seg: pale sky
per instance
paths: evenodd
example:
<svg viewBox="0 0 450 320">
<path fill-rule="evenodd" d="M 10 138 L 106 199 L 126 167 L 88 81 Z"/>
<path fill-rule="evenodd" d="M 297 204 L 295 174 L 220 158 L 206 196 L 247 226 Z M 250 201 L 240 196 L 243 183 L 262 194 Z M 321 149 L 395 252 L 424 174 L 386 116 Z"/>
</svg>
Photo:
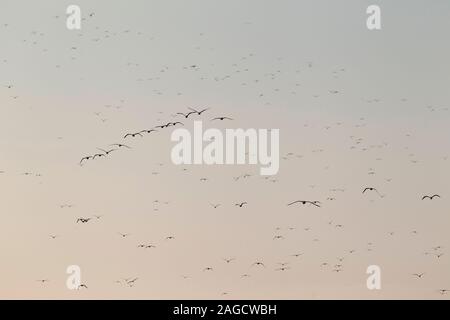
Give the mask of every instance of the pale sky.
<svg viewBox="0 0 450 320">
<path fill-rule="evenodd" d="M 336 299 L 448 298 L 437 290 L 450 289 L 449 182 L 450 52 L 448 39 L 450 3 L 445 0 L 349 1 L 321 0 L 300 1 L 220 0 L 120 1 L 0 0 L 0 205 L 1 299 L 60 299 Z M 123 139 L 124 134 L 179 120 L 191 131 L 193 119 L 202 120 L 204 126 L 224 130 L 228 128 L 280 129 L 280 172 L 267 180 L 259 175 L 259 166 L 175 166 L 170 159 L 172 127 L 141 137 Z M 78 265 L 88 289 L 70 290 L 66 287 L 68 265 Z M 66 7 L 72 4 L 80 5 L 83 19 L 80 31 L 66 29 Z M 381 7 L 382 30 L 368 31 L 366 8 L 373 3 Z M 131 146 L 79 166 L 80 159 L 118 142 Z M 366 269 L 370 264 L 381 267 L 381 290 L 366 289 Z M 211 108 L 201 115 L 186 119 L 174 114 L 188 111 L 187 107 Z M 286 204 L 296 200 L 321 201 L 321 207 Z M 210 122 L 216 116 L 230 116 L 234 121 Z M 375 187 L 383 197 L 374 192 L 362 194 L 364 187 Z M 421 201 L 424 195 L 440 194 L 440 198 Z M 138 277 L 132 288 L 122 279 Z M 85 224 L 76 222 L 79 217 L 94 218 Z M 157 248 L 141 249 L 138 244 L 153 244 Z M 241 209 L 234 205 L 245 200 L 248 204 Z M 266 268 L 252 265 L 261 260 Z M 286 262 L 288 270 L 278 270 Z M 123 239 L 119 233 L 131 234 Z"/>
</svg>

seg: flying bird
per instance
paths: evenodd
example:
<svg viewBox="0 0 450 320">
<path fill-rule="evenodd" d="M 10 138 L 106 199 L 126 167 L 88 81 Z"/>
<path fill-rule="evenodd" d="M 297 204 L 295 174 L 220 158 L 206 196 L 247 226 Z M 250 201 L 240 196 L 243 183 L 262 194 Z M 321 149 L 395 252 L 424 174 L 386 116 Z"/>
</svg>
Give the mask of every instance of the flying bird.
<svg viewBox="0 0 450 320">
<path fill-rule="evenodd" d="M 265 267 L 264 263 L 258 261 L 254 263 L 253 262 L 252 266 L 260 266 Z"/>
<path fill-rule="evenodd" d="M 146 133 L 150 134 L 152 132 L 157 132 L 157 130 L 155 129 L 151 129 L 147 130 L 143 130 L 138 133 Z"/>
<path fill-rule="evenodd" d="M 292 202 L 286 205 L 289 206 L 290 206 L 297 203 L 300 203 L 304 205 L 307 204 L 311 204 L 317 207 L 321 207 L 320 205 L 320 201 L 309 201 L 301 200 L 297 200 L 293 202 Z"/>
<path fill-rule="evenodd" d="M 87 157 L 83 157 L 80 161 L 79 164 L 82 165 L 83 161 L 89 160 L 93 159 L 93 156 L 85 156 Z"/>
<path fill-rule="evenodd" d="M 118 233 L 122 238 L 126 238 L 127 237 L 131 235 L 129 234 L 125 234 L 118 232 Z"/>
<path fill-rule="evenodd" d="M 94 160 L 96 157 L 104 157 L 107 155 L 103 154 L 95 154 L 92 159 Z"/>
<path fill-rule="evenodd" d="M 211 121 L 218 120 L 222 120 L 220 121 L 227 120 L 234 120 L 231 118 L 227 117 L 223 116 L 225 117 L 217 117 L 212 119 Z"/>
<path fill-rule="evenodd" d="M 241 208 L 245 205 L 249 204 L 246 202 L 242 202 L 240 203 L 236 203 L 235 206 L 239 206 Z"/>
<path fill-rule="evenodd" d="M 124 136 L 124 140 L 125 139 L 130 136 L 134 138 L 134 137 L 138 136 L 143 137 L 141 133 L 137 132 L 139 133 L 128 133 Z"/>
<path fill-rule="evenodd" d="M 381 195 L 377 189 L 373 187 L 366 187 L 363 191 L 362 193 L 364 194 L 365 193 L 368 191 L 374 191 L 381 197 L 383 197 L 383 195 Z"/>
<path fill-rule="evenodd" d="M 181 115 L 187 119 L 191 114 L 199 113 L 196 111 L 192 111 L 187 113 L 186 114 L 181 112 L 177 112 L 176 114 Z"/>
<path fill-rule="evenodd" d="M 40 282 L 43 284 L 47 282 L 49 282 L 49 280 L 47 279 L 40 279 L 35 281 Z"/>
<path fill-rule="evenodd" d="M 428 199 L 432 200 L 437 197 L 437 198 L 441 198 L 440 195 L 436 194 L 431 196 L 426 195 L 422 197 L 422 200 Z"/>
<path fill-rule="evenodd" d="M 175 125 L 179 124 L 183 126 L 185 125 L 181 122 L 177 121 L 178 122 L 169 122 L 166 126 L 166 127 L 173 126 L 177 126 Z"/>
<path fill-rule="evenodd" d="M 204 112 L 208 110 L 209 110 L 209 108 L 203 109 L 200 111 L 196 110 L 192 108 L 187 108 L 193 111 L 195 113 L 197 113 L 197 115 L 200 115 Z"/>
<path fill-rule="evenodd" d="M 105 155 L 108 155 L 114 151 L 118 150 L 116 149 L 106 150 L 101 148 L 97 148 L 98 150 L 103 151 Z"/>
<path fill-rule="evenodd" d="M 130 149 L 132 148 L 128 146 L 123 144 L 117 143 L 116 144 L 112 144 L 109 146 L 117 146 L 119 148 L 124 148 L 122 147 Z"/>
</svg>

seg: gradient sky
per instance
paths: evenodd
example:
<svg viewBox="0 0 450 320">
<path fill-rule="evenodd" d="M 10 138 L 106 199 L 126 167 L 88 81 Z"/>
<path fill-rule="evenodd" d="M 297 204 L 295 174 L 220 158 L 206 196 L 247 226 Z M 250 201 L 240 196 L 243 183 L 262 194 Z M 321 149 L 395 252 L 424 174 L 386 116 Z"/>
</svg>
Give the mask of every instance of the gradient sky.
<svg viewBox="0 0 450 320">
<path fill-rule="evenodd" d="M 267 1 L 254 0 L 122 1 L 0 0 L 0 206 L 1 298 L 114 299 L 253 299 L 444 298 L 436 290 L 450 288 L 449 171 L 450 45 L 448 41 L 450 2 L 444 0 L 348 1 L 317 0 Z M 122 140 L 123 134 L 151 128 L 165 121 L 182 120 L 192 129 L 192 121 L 171 116 L 190 107 L 211 107 L 201 117 L 205 127 L 280 129 L 280 172 L 267 180 L 259 176 L 259 166 L 174 166 L 170 160 L 170 129 L 140 138 Z M 133 149 L 114 152 L 106 158 L 78 165 L 81 158 L 117 142 L 129 144 Z M 80 265 L 87 290 L 68 290 L 65 285 L 68 265 Z M 67 30 L 65 10 L 70 3 L 80 5 L 84 19 L 81 31 Z M 370 292 L 366 287 L 366 267 L 375 264 L 382 268 L 382 290 Z M 382 31 L 366 30 L 366 8 L 373 3 L 381 6 Z M 285 205 L 295 200 L 321 200 L 322 207 Z M 114 281 L 129 277 L 140 277 L 133 288 Z M 77 224 L 77 218 L 101 214 L 103 219 Z M 226 115 L 236 119 L 231 122 L 209 122 L 212 117 Z M 385 196 L 361 193 L 366 186 L 375 187 Z M 441 199 L 421 202 L 422 195 L 440 193 Z M 155 243 L 156 249 L 137 249 L 139 243 Z M 289 271 L 275 271 L 281 262 L 289 262 Z M 266 268 L 251 267 L 255 261 L 264 261 Z M 342 272 L 333 272 L 333 265 L 342 263 Z M 245 208 L 235 208 L 234 203 L 248 201 Z M 229 265 L 222 260 L 227 257 L 237 258 Z M 204 267 L 214 267 L 214 272 L 203 272 Z M 421 280 L 411 274 L 425 272 Z M 132 234 L 123 240 L 118 232 Z M 36 279 L 50 279 L 44 286 Z M 222 203 L 214 210 L 209 203 Z M 233 179 L 248 173 L 250 178 Z M 272 240 L 278 234 L 285 239 Z M 291 255 L 302 252 L 300 259 Z"/>
</svg>

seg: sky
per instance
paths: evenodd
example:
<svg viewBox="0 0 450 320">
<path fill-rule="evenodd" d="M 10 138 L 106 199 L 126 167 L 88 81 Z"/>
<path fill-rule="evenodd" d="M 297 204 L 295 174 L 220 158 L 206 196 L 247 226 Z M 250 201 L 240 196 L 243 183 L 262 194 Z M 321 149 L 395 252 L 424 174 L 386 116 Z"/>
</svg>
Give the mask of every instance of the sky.
<svg viewBox="0 0 450 320">
<path fill-rule="evenodd" d="M 447 299 L 437 291 L 450 288 L 449 184 L 449 116 L 450 44 L 448 40 L 450 2 L 444 0 L 348 1 L 314 0 L 279 1 L 233 0 L 110 1 L 0 0 L 0 205 L 1 299 Z M 175 165 L 171 159 L 173 127 L 133 138 L 123 136 L 172 121 L 182 121 L 186 129 L 193 130 L 193 120 L 202 120 L 205 128 L 279 129 L 280 167 L 277 176 L 261 177 L 258 165 Z M 68 290 L 66 268 L 72 264 L 81 267 L 81 281 L 89 289 Z M 74 3 L 82 9 L 81 30 L 69 30 L 66 26 L 66 8 Z M 380 5 L 382 30 L 367 30 L 367 8 L 371 4 Z M 381 290 L 368 290 L 366 269 L 373 264 L 381 269 Z M 130 146 L 80 165 L 80 159 L 120 142 Z M 189 107 L 209 110 L 186 119 L 176 113 L 189 111 Z M 287 206 L 295 200 L 321 201 L 320 207 L 299 204 Z M 210 121 L 217 116 L 229 116 L 231 121 Z M 441 197 L 422 201 L 422 196 L 436 194 Z M 88 223 L 76 223 L 79 217 L 92 218 Z M 157 248 L 138 248 L 139 244 L 153 244 Z M 139 278 L 132 286 L 123 279 Z M 376 188 L 378 192 L 361 192 L 367 187 Z M 234 205 L 246 201 L 242 208 Z M 262 261 L 265 267 L 253 265 Z"/>
</svg>

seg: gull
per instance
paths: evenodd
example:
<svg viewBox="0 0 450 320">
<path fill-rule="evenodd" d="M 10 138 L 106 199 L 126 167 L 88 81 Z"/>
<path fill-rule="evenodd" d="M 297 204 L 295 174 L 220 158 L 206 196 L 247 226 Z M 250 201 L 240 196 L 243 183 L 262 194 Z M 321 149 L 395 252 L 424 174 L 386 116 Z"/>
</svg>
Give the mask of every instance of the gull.
<svg viewBox="0 0 450 320">
<path fill-rule="evenodd" d="M 265 267 L 264 263 L 258 261 L 254 263 L 250 266 L 261 266 L 265 268 Z"/>
<path fill-rule="evenodd" d="M 78 286 L 77 290 L 80 290 L 81 288 L 88 289 L 88 287 L 84 284 L 82 284 Z"/>
<path fill-rule="evenodd" d="M 137 132 L 139 133 L 128 133 L 124 136 L 124 140 L 125 139 L 130 136 L 134 138 L 134 137 L 138 136 L 143 137 L 141 133 Z"/>
<path fill-rule="evenodd" d="M 288 267 L 279 267 L 281 268 L 277 268 L 276 271 L 285 271 L 291 269 Z"/>
<path fill-rule="evenodd" d="M 176 238 L 173 236 L 170 236 L 166 237 L 166 240 L 173 240 Z"/>
<path fill-rule="evenodd" d="M 108 155 L 112 152 L 117 150 L 118 149 L 105 150 L 101 148 L 96 148 L 99 150 L 104 152 L 106 156 L 107 155 Z"/>
<path fill-rule="evenodd" d="M 147 130 L 143 130 L 138 133 L 146 133 L 150 134 L 152 132 L 157 132 L 157 130 L 155 129 L 151 129 Z"/>
<path fill-rule="evenodd" d="M 172 126 L 176 126 L 178 124 L 185 126 L 184 125 L 182 122 L 176 121 L 178 122 L 170 122 L 165 126 L 167 127 Z"/>
<path fill-rule="evenodd" d="M 118 233 L 122 238 L 126 238 L 127 237 L 131 235 L 129 234 L 123 234 L 119 232 Z"/>
<path fill-rule="evenodd" d="M 433 200 L 435 197 L 440 198 L 440 195 L 436 194 L 431 196 L 426 195 L 422 197 L 422 200 L 428 199 Z"/>
<path fill-rule="evenodd" d="M 93 156 L 85 156 L 87 157 L 83 157 L 80 161 L 79 164 L 82 165 L 83 161 L 89 160 L 93 159 Z"/>
<path fill-rule="evenodd" d="M 50 235 L 50 238 L 55 239 L 59 236 L 57 235 Z"/>
<path fill-rule="evenodd" d="M 207 267 L 202 270 L 204 271 L 213 271 L 213 268 L 211 267 Z"/>
<path fill-rule="evenodd" d="M 92 219 L 90 218 L 78 218 L 77 220 L 77 224 L 79 222 L 83 223 L 87 223 Z"/>
<path fill-rule="evenodd" d="M 442 295 L 447 294 L 445 293 L 450 292 L 450 290 L 448 289 L 439 289 L 438 292 Z"/>
<path fill-rule="evenodd" d="M 365 192 L 370 191 L 374 191 L 381 197 L 382 197 L 384 196 L 380 194 L 376 188 L 370 187 L 366 187 L 363 191 L 362 193 L 364 194 Z"/>
<path fill-rule="evenodd" d="M 43 284 L 47 282 L 49 282 L 49 280 L 47 279 L 40 279 L 35 281 L 40 282 Z"/>
<path fill-rule="evenodd" d="M 94 160 L 96 157 L 104 157 L 107 155 L 103 154 L 95 154 L 92 159 Z"/>
<path fill-rule="evenodd" d="M 179 112 L 175 114 L 181 115 L 187 119 L 191 114 L 199 113 L 196 111 L 190 111 L 192 112 L 188 112 L 187 114 Z"/>
<path fill-rule="evenodd" d="M 222 120 L 220 121 L 227 120 L 233 120 L 233 119 L 228 117 L 222 116 L 224 117 L 217 117 L 212 119 L 211 121 L 218 120 Z"/>
<path fill-rule="evenodd" d="M 235 258 L 224 258 L 223 260 L 228 264 L 235 260 Z"/>
<path fill-rule="evenodd" d="M 131 287 L 133 286 L 138 279 L 139 278 L 135 278 L 130 280 L 125 280 L 127 285 L 129 285 Z"/>
<path fill-rule="evenodd" d="M 236 203 L 235 206 L 239 206 L 241 209 L 245 204 L 246 206 L 247 202 L 243 202 L 239 203 Z"/>
<path fill-rule="evenodd" d="M 292 256 L 297 258 L 301 256 L 302 255 L 304 254 L 302 253 L 295 253 L 297 254 L 293 254 Z"/>
<path fill-rule="evenodd" d="M 117 143 L 116 144 L 112 144 L 109 146 L 118 146 L 116 147 L 120 148 L 124 147 L 130 149 L 132 148 L 128 146 L 123 144 Z"/>
<path fill-rule="evenodd" d="M 283 239 L 285 238 L 281 235 L 277 235 L 275 236 L 274 236 L 273 240 L 276 240 Z"/>
<path fill-rule="evenodd" d="M 416 278 L 422 278 L 422 275 L 423 277 L 425 273 L 421 273 L 417 274 L 419 273 L 415 273 L 411 275 L 418 277 Z"/>
<path fill-rule="evenodd" d="M 209 204 L 215 209 L 219 207 L 221 204 L 211 204 L 213 203 Z"/>
<path fill-rule="evenodd" d="M 308 201 L 302 200 L 299 200 L 292 202 L 286 205 L 290 206 L 297 203 L 300 203 L 304 205 L 307 204 L 311 204 L 317 207 L 320 207 L 320 202 L 318 201 Z"/>
<path fill-rule="evenodd" d="M 187 108 L 193 111 L 195 113 L 197 113 L 197 115 L 200 115 L 204 112 L 210 109 L 208 108 L 203 109 L 200 111 L 198 111 L 192 108 Z"/>
</svg>

